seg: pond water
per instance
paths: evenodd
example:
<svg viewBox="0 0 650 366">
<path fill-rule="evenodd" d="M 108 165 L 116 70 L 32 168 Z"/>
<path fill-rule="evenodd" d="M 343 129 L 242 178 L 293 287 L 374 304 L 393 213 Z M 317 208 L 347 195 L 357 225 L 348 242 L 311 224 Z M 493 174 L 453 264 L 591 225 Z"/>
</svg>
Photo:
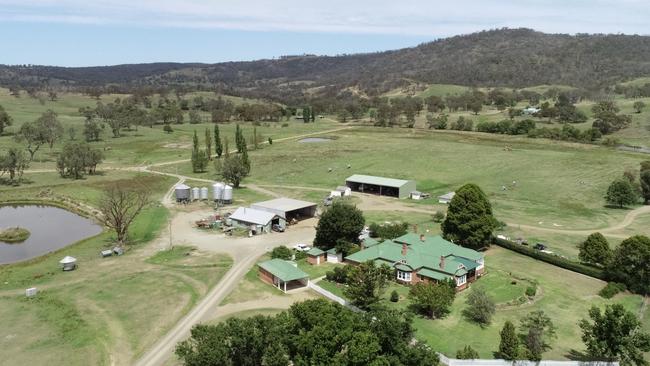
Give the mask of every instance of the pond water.
<svg viewBox="0 0 650 366">
<path fill-rule="evenodd" d="M 300 143 L 314 143 L 329 142 L 333 140 L 329 138 L 317 137 L 311 137 L 307 138 L 304 138 L 298 141 Z"/>
<path fill-rule="evenodd" d="M 93 221 L 61 208 L 49 206 L 26 205 L 22 206 L 0 206 L 0 228 L 21 227 L 30 231 L 30 237 L 22 243 L 8 244 L 0 241 L 0 264 L 12 263 L 34 258 L 59 249 L 81 240 L 98 234 L 102 231 L 102 227 Z"/>
</svg>

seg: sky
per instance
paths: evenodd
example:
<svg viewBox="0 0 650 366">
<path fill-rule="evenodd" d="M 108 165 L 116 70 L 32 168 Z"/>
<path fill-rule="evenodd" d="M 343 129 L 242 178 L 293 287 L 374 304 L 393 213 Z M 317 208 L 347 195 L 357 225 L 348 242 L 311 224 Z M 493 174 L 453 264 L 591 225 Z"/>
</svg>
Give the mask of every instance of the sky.
<svg viewBox="0 0 650 366">
<path fill-rule="evenodd" d="M 504 27 L 524 27 L 551 33 L 606 33 L 649 34 L 650 0 L 403 0 L 399 1 L 367 0 L 134 0 L 0 0 L 0 64 L 32 64 L 70 66 L 85 66 L 151 62 L 200 62 L 209 63 L 279 57 L 283 55 L 311 54 L 328 55 L 378 51 L 408 47 L 445 37 Z"/>
</svg>

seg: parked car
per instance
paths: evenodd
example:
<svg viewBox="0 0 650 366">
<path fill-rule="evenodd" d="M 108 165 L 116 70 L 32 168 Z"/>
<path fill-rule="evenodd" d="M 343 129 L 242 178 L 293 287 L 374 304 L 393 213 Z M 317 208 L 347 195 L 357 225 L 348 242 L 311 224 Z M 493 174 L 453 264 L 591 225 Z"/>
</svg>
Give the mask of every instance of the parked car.
<svg viewBox="0 0 650 366">
<path fill-rule="evenodd" d="M 303 252 L 309 251 L 311 248 L 311 247 L 305 244 L 301 243 L 297 244 L 294 247 L 295 250 Z"/>
<path fill-rule="evenodd" d="M 272 226 L 272 230 L 276 232 L 284 232 L 285 230 L 286 229 L 278 224 L 273 224 Z"/>
</svg>

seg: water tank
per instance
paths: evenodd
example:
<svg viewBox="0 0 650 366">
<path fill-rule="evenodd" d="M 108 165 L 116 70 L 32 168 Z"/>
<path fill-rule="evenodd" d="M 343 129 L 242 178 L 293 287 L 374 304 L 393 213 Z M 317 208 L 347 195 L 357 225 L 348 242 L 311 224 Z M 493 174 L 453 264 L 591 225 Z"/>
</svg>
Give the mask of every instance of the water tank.
<svg viewBox="0 0 650 366">
<path fill-rule="evenodd" d="M 227 185 L 226 184 L 224 188 L 222 200 L 227 203 L 232 203 L 233 197 L 233 189 L 231 186 Z"/>
<path fill-rule="evenodd" d="M 203 200 L 207 200 L 208 198 L 208 188 L 206 187 L 202 187 L 200 190 L 200 199 Z"/>
<path fill-rule="evenodd" d="M 190 187 L 182 183 L 175 186 L 175 195 L 177 202 L 190 200 Z"/>
<path fill-rule="evenodd" d="M 198 200 L 200 197 L 200 189 L 197 187 L 193 187 L 191 191 L 192 191 L 192 200 Z"/>
<path fill-rule="evenodd" d="M 225 184 L 220 182 L 216 182 L 218 183 L 213 184 L 213 200 L 216 201 L 222 200 L 223 196 L 223 193 Z"/>
</svg>

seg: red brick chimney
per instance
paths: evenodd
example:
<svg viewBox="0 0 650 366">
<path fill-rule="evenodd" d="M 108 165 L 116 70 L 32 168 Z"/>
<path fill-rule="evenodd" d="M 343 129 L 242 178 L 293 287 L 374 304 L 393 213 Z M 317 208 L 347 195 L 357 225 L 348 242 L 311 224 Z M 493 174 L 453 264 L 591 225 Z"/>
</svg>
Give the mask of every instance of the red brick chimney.
<svg viewBox="0 0 650 366">
<path fill-rule="evenodd" d="M 425 235 L 423 234 L 420 235 L 420 240 L 421 242 L 425 242 Z"/>
<path fill-rule="evenodd" d="M 446 257 L 442 256 L 440 257 L 440 261 L 439 265 L 440 269 L 444 269 L 445 265 L 445 258 Z"/>
<path fill-rule="evenodd" d="M 404 256 L 406 256 L 408 249 L 408 248 L 407 244 L 402 244 L 402 249 L 401 254 Z"/>
</svg>

